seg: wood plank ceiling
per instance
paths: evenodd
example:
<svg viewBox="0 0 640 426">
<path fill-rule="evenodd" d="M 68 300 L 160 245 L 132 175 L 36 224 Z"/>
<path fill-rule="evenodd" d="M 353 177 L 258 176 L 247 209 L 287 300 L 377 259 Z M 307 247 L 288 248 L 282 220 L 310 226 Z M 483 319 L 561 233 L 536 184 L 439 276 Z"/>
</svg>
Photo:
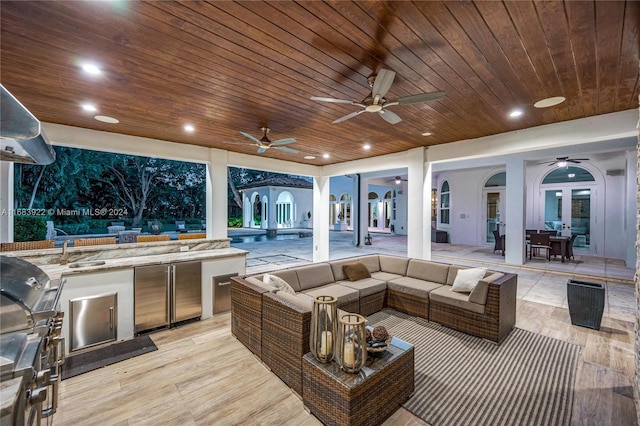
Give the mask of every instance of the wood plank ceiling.
<svg viewBox="0 0 640 426">
<path fill-rule="evenodd" d="M 239 131 L 261 137 L 261 126 L 271 127 L 270 140 L 295 136 L 298 155 L 271 149 L 261 155 L 302 163 L 329 164 L 510 131 L 540 125 L 630 109 L 638 107 L 640 2 L 633 1 L 503 1 L 398 2 L 374 1 L 295 2 L 51 1 L 1 1 L 1 83 L 42 121 L 256 154 L 256 146 L 228 143 L 249 142 Z M 355 105 L 313 102 L 311 95 L 360 101 L 371 92 L 366 77 L 383 67 L 398 73 L 386 97 L 392 99 L 422 92 L 446 91 L 446 98 L 425 103 L 389 107 L 403 119 L 393 126 L 376 114 L 365 113 L 337 125 L 330 122 L 357 109 Z M 533 108 L 535 101 L 554 96 L 566 96 L 565 103 L 546 109 Z M 89 76 L 80 70 L 81 61 L 93 61 L 103 68 L 102 76 Z M 92 118 L 97 114 L 118 118 L 119 124 L 105 124 Z M 82 102 L 95 103 L 99 112 L 87 113 L 79 107 Z M 508 116 L 515 107 L 525 112 L 518 120 Z M 182 128 L 190 122 L 197 130 L 187 134 Z M 304 160 L 305 154 L 319 157 L 314 160 Z M 365 143 L 371 144 L 370 152 L 362 149 Z"/>
</svg>

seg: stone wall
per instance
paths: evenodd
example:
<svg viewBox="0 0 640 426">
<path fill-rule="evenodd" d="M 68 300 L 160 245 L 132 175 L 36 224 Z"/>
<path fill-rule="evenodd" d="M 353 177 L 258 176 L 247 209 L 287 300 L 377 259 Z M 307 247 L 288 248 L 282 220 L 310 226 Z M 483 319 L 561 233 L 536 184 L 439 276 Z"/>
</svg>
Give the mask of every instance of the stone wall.
<svg viewBox="0 0 640 426">
<path fill-rule="evenodd" d="M 640 273 L 638 272 L 640 269 L 640 245 L 638 242 L 638 236 L 640 236 L 640 189 L 637 193 L 637 221 L 636 248 L 637 252 L 636 269 L 634 278 L 635 282 L 636 308 L 635 337 L 635 348 L 636 382 L 635 391 L 636 411 L 638 420 L 638 424 L 640 424 L 640 310 Z M 636 178 L 639 189 L 640 187 L 640 131 L 639 129 L 637 151 L 637 159 L 638 165 L 637 178 Z"/>
</svg>

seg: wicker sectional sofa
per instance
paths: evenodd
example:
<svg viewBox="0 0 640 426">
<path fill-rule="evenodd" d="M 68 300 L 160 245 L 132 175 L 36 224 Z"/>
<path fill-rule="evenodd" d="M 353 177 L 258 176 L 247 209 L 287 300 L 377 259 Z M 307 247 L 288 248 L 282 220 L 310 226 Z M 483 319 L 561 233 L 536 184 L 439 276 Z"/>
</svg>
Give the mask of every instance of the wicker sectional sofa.
<svg viewBox="0 0 640 426">
<path fill-rule="evenodd" d="M 369 255 L 360 257 L 320 263 L 279 271 L 272 274 L 285 280 L 295 291 L 295 295 L 282 291 L 274 291 L 274 287 L 264 284 L 262 275 L 232 278 L 231 299 L 231 333 L 257 356 L 296 393 L 302 396 L 302 356 L 309 351 L 309 337 L 313 297 L 320 295 L 331 295 L 338 298 L 338 309 L 367 316 L 388 307 L 411 315 L 418 316 L 461 331 L 499 343 L 506 337 L 515 325 L 517 278 L 515 274 L 488 271 L 469 294 L 450 291 L 459 270 L 464 267 L 428 261 L 383 255 Z M 359 262 L 365 265 L 371 276 L 351 282 L 346 275 L 343 266 Z"/>
</svg>

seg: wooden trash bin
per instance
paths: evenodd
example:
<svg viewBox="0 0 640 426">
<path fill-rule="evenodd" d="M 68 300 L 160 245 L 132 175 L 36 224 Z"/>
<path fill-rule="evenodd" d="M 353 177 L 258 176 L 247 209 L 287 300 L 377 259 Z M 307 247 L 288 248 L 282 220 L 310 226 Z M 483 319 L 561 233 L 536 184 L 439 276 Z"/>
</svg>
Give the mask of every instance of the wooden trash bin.
<svg viewBox="0 0 640 426">
<path fill-rule="evenodd" d="M 604 309 L 605 297 L 605 288 L 603 284 L 592 283 L 573 280 L 568 280 L 567 285 L 567 297 L 570 315 L 572 324 L 598 330 L 600 329 L 601 322 Z"/>
</svg>

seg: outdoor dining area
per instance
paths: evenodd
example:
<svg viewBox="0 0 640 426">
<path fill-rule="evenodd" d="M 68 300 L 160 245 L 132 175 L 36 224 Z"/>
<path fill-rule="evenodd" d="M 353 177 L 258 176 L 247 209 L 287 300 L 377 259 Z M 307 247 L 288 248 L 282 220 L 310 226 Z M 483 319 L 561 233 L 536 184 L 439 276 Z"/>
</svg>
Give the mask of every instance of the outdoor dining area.
<svg viewBox="0 0 640 426">
<path fill-rule="evenodd" d="M 526 255 L 530 261 L 535 257 L 545 257 L 547 261 L 551 261 L 551 255 L 555 260 L 559 256 L 562 263 L 567 259 L 574 259 L 573 246 L 578 234 L 574 234 L 570 237 L 557 235 L 557 230 L 547 230 L 525 229 L 526 251 Z M 499 251 L 503 257 L 505 253 L 505 235 L 500 235 L 499 231 L 494 230 L 493 233 L 495 239 L 494 252 Z"/>
</svg>

